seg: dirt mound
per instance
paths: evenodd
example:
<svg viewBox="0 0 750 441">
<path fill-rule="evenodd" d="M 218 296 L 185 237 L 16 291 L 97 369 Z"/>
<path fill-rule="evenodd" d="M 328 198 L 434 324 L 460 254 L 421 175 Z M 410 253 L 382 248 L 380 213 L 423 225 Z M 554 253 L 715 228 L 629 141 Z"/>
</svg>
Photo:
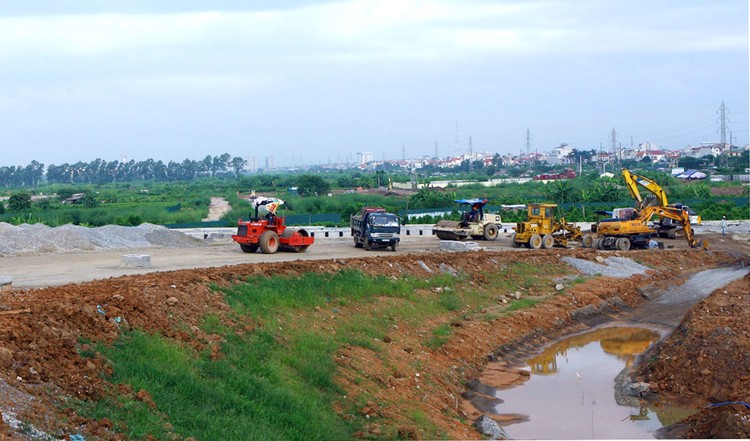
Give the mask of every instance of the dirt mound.
<svg viewBox="0 0 750 441">
<path fill-rule="evenodd" d="M 740 401 L 747 401 L 750 396 L 750 322 L 747 318 L 747 313 L 750 309 L 750 274 L 714 292 L 709 297 L 692 307 L 673 334 L 644 355 L 644 362 L 641 367 L 641 376 L 659 393 L 659 402 L 700 406 L 718 403 Z M 728 408 L 713 407 L 706 409 L 684 422 L 691 437 L 712 438 L 718 434 L 720 438 L 750 438 L 749 409 L 732 406 Z M 737 435 L 731 431 L 741 431 Z"/>
</svg>

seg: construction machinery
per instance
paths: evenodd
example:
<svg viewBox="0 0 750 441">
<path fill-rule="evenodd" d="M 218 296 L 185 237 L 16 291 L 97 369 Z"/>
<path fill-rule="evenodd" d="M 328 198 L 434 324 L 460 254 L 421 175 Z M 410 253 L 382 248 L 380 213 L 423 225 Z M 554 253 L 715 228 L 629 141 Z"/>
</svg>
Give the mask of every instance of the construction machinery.
<svg viewBox="0 0 750 441">
<path fill-rule="evenodd" d="M 527 220 L 523 222 L 518 222 L 511 240 L 513 247 L 527 246 L 528 248 L 537 249 L 542 248 L 549 249 L 555 246 L 567 247 L 569 241 L 580 241 L 582 237 L 581 229 L 574 224 L 565 222 L 564 217 L 556 218 L 557 204 L 529 204 L 527 208 Z"/>
<path fill-rule="evenodd" d="M 612 249 L 627 250 L 631 248 L 649 248 L 652 240 L 662 234 L 674 237 L 674 232 L 677 227 L 681 227 L 690 246 L 695 247 L 700 245 L 693 235 L 690 212 L 682 206 L 669 206 L 666 194 L 662 188 L 652 180 L 623 169 L 622 174 L 626 184 L 637 205 L 634 209 L 619 209 L 615 215 L 621 216 L 601 220 L 591 227 L 597 236 L 588 235 L 583 237 L 582 242 L 584 247 L 591 247 L 599 249 Z M 642 186 L 651 192 L 653 196 L 646 198 L 641 196 L 638 185 Z M 660 219 L 657 223 L 650 225 L 651 220 L 655 215 Z"/>
<path fill-rule="evenodd" d="M 305 252 L 314 242 L 314 238 L 304 229 L 288 228 L 285 224 L 285 217 L 276 215 L 277 208 L 285 202 L 275 198 L 256 198 L 254 202 L 254 216 L 249 220 L 238 220 L 237 234 L 232 236 L 233 240 L 240 245 L 241 250 L 246 253 L 253 253 L 260 249 L 263 254 L 272 254 L 278 251 Z"/>
<path fill-rule="evenodd" d="M 625 219 L 619 218 L 603 219 L 596 224 L 596 237 L 592 235 L 587 235 L 582 238 L 583 247 L 590 247 L 605 250 L 609 249 L 628 250 L 632 248 L 649 248 L 652 240 L 658 236 L 657 230 L 649 225 L 651 218 L 657 216 L 675 221 L 682 226 L 686 239 L 691 247 L 701 246 L 694 236 L 690 223 L 690 216 L 688 212 L 680 208 L 672 207 L 648 206 L 638 212 L 634 219 Z M 707 247 L 704 242 L 702 246 Z"/>
<path fill-rule="evenodd" d="M 497 239 L 501 222 L 501 216 L 497 214 L 484 213 L 484 207 L 488 201 L 487 199 L 463 199 L 454 201 L 461 207 L 461 221 L 442 220 L 433 226 L 433 233 L 440 239 L 444 240 L 461 241 L 470 238 L 480 240 L 484 240 L 493 241 Z"/>
<path fill-rule="evenodd" d="M 671 207 L 683 210 L 689 212 L 691 224 L 701 224 L 701 218 L 686 205 L 682 204 L 669 204 L 666 191 L 653 180 L 635 173 L 627 169 L 622 169 L 623 178 L 630 193 L 636 203 L 637 210 L 641 210 L 647 206 L 656 205 L 662 207 Z M 672 239 L 676 239 L 676 233 L 680 226 L 673 218 L 661 217 L 654 223 L 658 236 Z M 639 190 L 639 186 L 649 191 L 651 195 L 642 196 Z M 624 217 L 614 213 L 612 217 Z M 617 210 L 633 210 L 631 209 L 614 209 Z"/>
</svg>

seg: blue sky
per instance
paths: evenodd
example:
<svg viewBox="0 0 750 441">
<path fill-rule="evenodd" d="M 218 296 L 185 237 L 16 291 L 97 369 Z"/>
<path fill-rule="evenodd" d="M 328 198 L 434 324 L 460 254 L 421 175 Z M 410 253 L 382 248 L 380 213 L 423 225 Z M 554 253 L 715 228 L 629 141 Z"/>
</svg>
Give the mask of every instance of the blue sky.
<svg viewBox="0 0 750 441">
<path fill-rule="evenodd" d="M 531 149 L 545 152 L 565 142 L 579 149 L 609 147 L 613 127 L 623 148 L 650 141 L 670 150 L 719 140 L 718 108 L 723 100 L 729 110 L 729 124 L 735 144 L 748 144 L 748 2 L 744 0 L 686 0 L 430 1 L 384 0 L 253 2 L 227 1 L 0 1 L 0 141 L 3 153 L 0 165 L 23 165 L 35 159 L 46 164 L 104 159 L 198 159 L 227 152 L 234 156 L 274 157 L 277 165 L 298 165 L 353 160 L 360 151 L 374 152 L 376 159 L 434 155 L 436 142 L 440 156 L 457 154 L 470 149 L 503 153 L 517 153 L 525 147 L 527 129 L 531 131 Z"/>
</svg>

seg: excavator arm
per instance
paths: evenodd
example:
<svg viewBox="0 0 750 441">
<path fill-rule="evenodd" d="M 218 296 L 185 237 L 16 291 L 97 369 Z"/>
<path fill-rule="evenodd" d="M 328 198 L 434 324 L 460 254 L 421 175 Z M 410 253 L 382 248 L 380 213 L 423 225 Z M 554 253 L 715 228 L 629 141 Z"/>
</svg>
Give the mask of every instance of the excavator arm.
<svg viewBox="0 0 750 441">
<path fill-rule="evenodd" d="M 654 181 L 646 177 L 635 174 L 627 169 L 623 168 L 622 173 L 624 179 L 627 187 L 631 195 L 637 203 L 637 207 L 642 210 L 644 208 L 644 199 L 641 195 L 638 186 L 641 186 L 656 196 L 659 206 L 663 207 L 667 207 L 668 203 L 666 192 Z"/>
<path fill-rule="evenodd" d="M 650 221 L 653 216 L 672 219 L 680 223 L 684 232 L 686 238 L 691 248 L 701 246 L 695 237 L 691 225 L 689 211 L 678 208 L 672 207 L 649 206 L 641 210 L 638 219 L 641 222 L 645 225 Z M 704 249 L 707 245 L 703 245 Z"/>
</svg>

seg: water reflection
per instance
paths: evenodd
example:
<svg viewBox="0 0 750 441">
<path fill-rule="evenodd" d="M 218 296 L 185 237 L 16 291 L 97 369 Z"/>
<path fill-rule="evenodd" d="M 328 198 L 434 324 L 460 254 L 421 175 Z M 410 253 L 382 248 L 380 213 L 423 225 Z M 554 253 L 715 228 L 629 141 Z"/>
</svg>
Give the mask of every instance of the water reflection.
<svg viewBox="0 0 750 441">
<path fill-rule="evenodd" d="M 637 355 L 645 351 L 651 344 L 659 339 L 659 334 L 652 330 L 636 328 L 611 327 L 613 328 L 605 328 L 571 337 L 555 344 L 528 361 L 528 365 L 532 372 L 538 374 L 552 374 L 558 371 L 558 358 L 567 361 L 568 351 L 582 347 L 591 343 L 598 342 L 605 353 L 613 355 L 625 362 L 625 366 L 631 366 Z"/>
<path fill-rule="evenodd" d="M 626 405 L 618 405 L 614 388 L 614 379 L 626 366 L 630 366 L 641 353 L 660 338 L 659 333 L 649 329 L 626 327 L 609 327 L 574 336 L 555 344 L 527 362 L 532 374 L 528 381 L 517 387 L 496 391 L 495 396 L 504 401 L 494 408 L 498 421 L 515 414 L 516 418 L 507 418 L 506 432 L 513 438 L 539 439 L 653 438 L 653 432 L 667 423 L 661 419 L 667 419 L 667 409 L 659 408 L 658 414 L 635 399 Z M 528 418 L 518 418 L 519 414 Z"/>
</svg>

